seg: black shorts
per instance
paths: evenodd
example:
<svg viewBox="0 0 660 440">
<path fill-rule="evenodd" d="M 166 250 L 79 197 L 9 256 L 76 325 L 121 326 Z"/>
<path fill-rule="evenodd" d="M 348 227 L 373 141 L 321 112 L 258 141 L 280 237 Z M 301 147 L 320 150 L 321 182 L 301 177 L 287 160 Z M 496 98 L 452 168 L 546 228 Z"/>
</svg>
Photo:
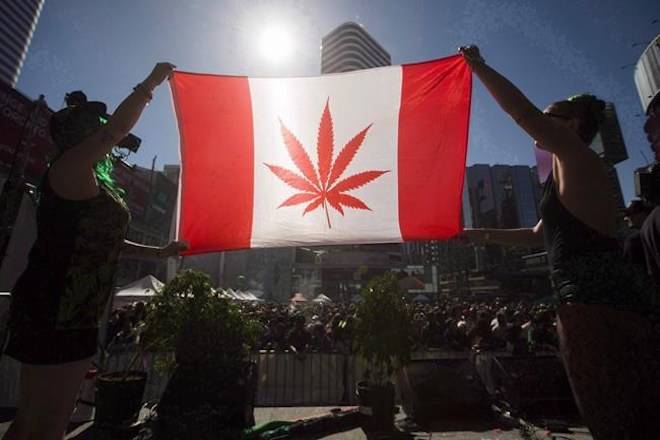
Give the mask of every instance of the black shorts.
<svg viewBox="0 0 660 440">
<path fill-rule="evenodd" d="M 41 301 L 35 301 L 35 295 L 12 295 L 12 302 L 6 329 L 5 344 L 0 345 L 0 349 L 4 346 L 4 354 L 22 363 L 40 365 L 52 365 L 78 361 L 94 356 L 97 350 L 98 328 L 68 329 L 58 328 L 55 324 L 53 317 L 56 313 L 50 301 L 41 296 Z"/>
<path fill-rule="evenodd" d="M 94 356 L 96 352 L 97 345 L 98 329 L 68 330 L 55 330 L 39 329 L 13 328 L 8 330 L 6 347 L 3 353 L 22 363 L 40 365 L 54 365 L 82 360 Z"/>
</svg>

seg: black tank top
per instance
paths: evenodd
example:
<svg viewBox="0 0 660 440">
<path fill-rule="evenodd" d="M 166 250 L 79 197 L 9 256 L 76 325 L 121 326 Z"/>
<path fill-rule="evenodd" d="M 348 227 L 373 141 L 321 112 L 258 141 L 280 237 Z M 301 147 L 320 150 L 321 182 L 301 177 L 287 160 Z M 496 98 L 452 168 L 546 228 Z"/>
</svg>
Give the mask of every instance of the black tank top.
<svg viewBox="0 0 660 440">
<path fill-rule="evenodd" d="M 585 224 L 568 211 L 559 199 L 559 195 L 551 173 L 545 184 L 543 197 L 540 204 L 540 211 L 543 222 L 543 232 L 545 244 L 551 269 L 558 269 L 580 256 L 601 252 L 619 251 L 620 247 L 617 240 L 598 231 Z"/>
<path fill-rule="evenodd" d="M 658 315 L 658 289 L 654 286 L 646 273 L 624 259 L 618 240 L 602 233 L 585 224 L 568 211 L 560 201 L 557 189 L 551 174 L 546 182 L 540 207 L 545 245 L 548 255 L 553 285 L 560 302 L 575 302 L 587 304 L 602 304 L 651 316 Z"/>
</svg>

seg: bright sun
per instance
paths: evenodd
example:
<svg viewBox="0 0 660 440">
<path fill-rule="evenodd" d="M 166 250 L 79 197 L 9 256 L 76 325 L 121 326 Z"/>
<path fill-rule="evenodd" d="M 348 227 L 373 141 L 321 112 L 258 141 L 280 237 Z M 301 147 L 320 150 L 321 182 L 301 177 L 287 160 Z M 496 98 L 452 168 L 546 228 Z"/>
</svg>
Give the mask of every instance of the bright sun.
<svg viewBox="0 0 660 440">
<path fill-rule="evenodd" d="M 280 63 L 288 60 L 291 56 L 293 52 L 293 40 L 290 32 L 285 27 L 281 26 L 269 25 L 263 29 L 259 37 L 259 49 L 262 56 L 271 62 L 276 63 Z"/>
</svg>

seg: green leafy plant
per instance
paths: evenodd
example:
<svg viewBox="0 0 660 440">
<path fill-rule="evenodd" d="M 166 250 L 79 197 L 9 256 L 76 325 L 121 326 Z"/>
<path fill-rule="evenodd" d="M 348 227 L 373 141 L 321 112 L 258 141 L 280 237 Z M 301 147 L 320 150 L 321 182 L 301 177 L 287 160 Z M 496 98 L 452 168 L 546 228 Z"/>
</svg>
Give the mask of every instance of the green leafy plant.
<svg viewBox="0 0 660 440">
<path fill-rule="evenodd" d="M 391 273 L 387 273 L 381 276 L 374 277 L 362 291 L 363 300 L 358 306 L 357 320 L 355 330 L 355 341 L 357 352 L 367 361 L 367 375 L 366 380 L 375 385 L 382 385 L 390 381 L 392 375 L 410 361 L 412 341 L 412 310 L 399 289 L 398 281 L 395 275 Z"/>
<path fill-rule="evenodd" d="M 189 365 L 220 366 L 227 368 L 239 365 L 248 358 L 250 350 L 254 345 L 258 332 L 259 325 L 241 312 L 239 308 L 213 289 L 210 278 L 204 273 L 192 269 L 181 272 L 156 294 L 148 306 L 144 331 L 140 343 L 149 351 L 176 352 L 176 363 Z M 159 366 L 167 368 L 174 365 L 171 361 Z"/>
</svg>

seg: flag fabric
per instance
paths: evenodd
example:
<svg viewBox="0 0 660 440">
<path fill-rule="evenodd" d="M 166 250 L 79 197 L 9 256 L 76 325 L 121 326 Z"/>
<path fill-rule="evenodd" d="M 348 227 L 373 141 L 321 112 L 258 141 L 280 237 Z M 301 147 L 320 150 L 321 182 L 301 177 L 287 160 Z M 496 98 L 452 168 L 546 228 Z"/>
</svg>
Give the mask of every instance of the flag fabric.
<svg viewBox="0 0 660 440">
<path fill-rule="evenodd" d="M 313 77 L 283 78 L 256 78 L 177 72 L 169 79 L 180 134 L 181 172 L 177 238 L 188 241 L 190 254 L 245 248 L 395 242 L 449 238 L 461 231 L 461 206 L 471 98 L 471 72 L 460 55 L 432 61 Z"/>
</svg>

